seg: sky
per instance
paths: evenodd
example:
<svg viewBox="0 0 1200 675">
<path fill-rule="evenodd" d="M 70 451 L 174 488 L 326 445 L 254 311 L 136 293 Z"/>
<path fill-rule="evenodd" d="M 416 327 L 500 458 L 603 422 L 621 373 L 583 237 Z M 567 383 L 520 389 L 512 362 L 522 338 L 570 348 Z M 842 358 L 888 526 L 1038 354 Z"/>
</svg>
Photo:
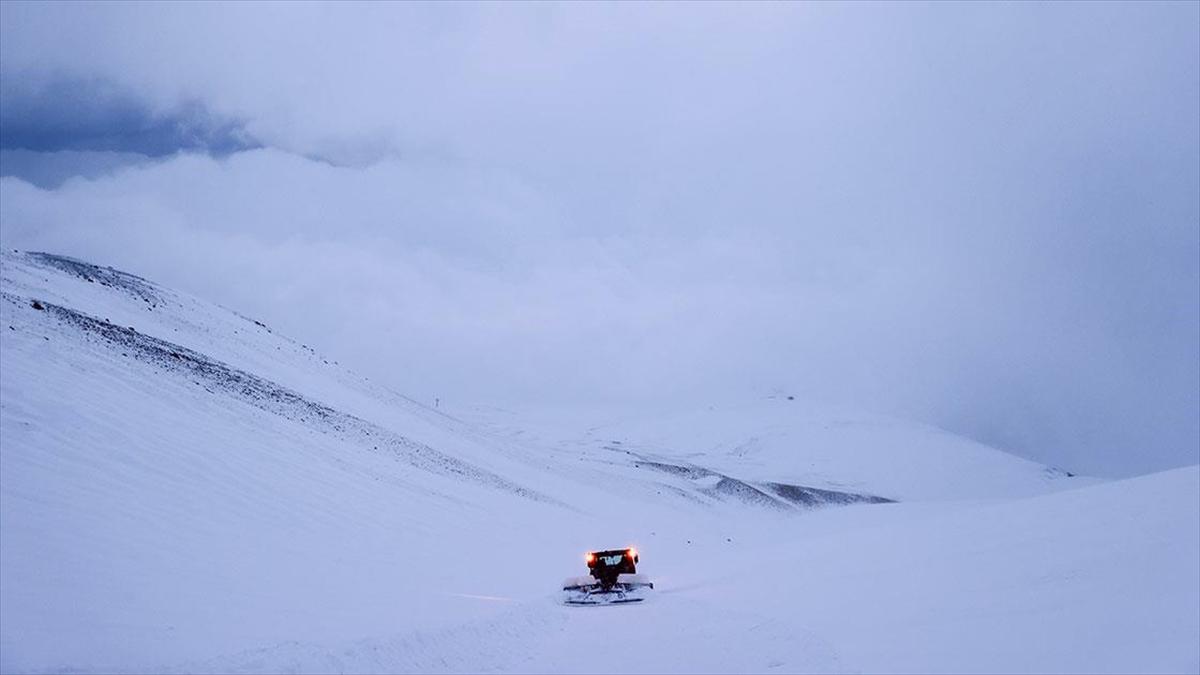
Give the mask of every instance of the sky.
<svg viewBox="0 0 1200 675">
<path fill-rule="evenodd" d="M 805 404 L 846 407 L 922 420 L 1049 464 L 1101 476 L 1135 475 L 1200 461 L 1200 3 L 821 4 L 3 3 L 0 10 L 0 243 L 11 248 L 54 251 L 131 271 L 246 313 L 419 400 L 537 407 L 574 406 L 637 410 L 684 408 L 787 392 Z"/>
</svg>

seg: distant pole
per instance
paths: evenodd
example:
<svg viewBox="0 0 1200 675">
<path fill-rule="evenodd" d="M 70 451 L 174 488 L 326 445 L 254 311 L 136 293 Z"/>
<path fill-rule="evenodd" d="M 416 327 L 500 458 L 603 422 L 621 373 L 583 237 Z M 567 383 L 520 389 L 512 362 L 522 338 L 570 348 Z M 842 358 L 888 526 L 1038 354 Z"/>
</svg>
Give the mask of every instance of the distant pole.
<svg viewBox="0 0 1200 675">
<path fill-rule="evenodd" d="M 440 398 L 435 397 L 435 408 L 438 408 L 440 404 Z"/>
</svg>

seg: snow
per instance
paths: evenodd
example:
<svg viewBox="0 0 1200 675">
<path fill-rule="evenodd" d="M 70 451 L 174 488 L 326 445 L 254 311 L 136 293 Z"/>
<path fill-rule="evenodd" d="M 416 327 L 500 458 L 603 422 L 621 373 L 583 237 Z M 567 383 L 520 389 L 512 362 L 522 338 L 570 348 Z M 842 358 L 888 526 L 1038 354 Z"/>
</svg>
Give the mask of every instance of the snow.
<svg viewBox="0 0 1200 675">
<path fill-rule="evenodd" d="M 629 419 L 580 411 L 512 413 L 493 408 L 430 409 L 384 388 L 232 311 L 147 282 L 51 258 L 5 252 L 0 267 L 0 671 L 115 672 L 1197 672 L 1200 668 L 1200 467 L 1111 482 L 1073 477 L 928 426 L 845 411 L 817 411 L 780 398 Z M 558 603 L 558 581 L 583 571 L 584 550 L 636 545 L 655 588 L 647 601 L 628 606 L 566 607 Z"/>
<path fill-rule="evenodd" d="M 715 404 L 705 409 L 621 417 L 592 426 L 578 421 L 579 411 L 555 411 L 556 417 L 574 420 L 566 425 L 551 420 L 538 424 L 550 443 L 570 445 L 585 453 L 609 447 L 669 461 L 687 460 L 743 478 L 786 481 L 818 488 L 858 490 L 899 500 L 969 499 L 1034 495 L 1096 482 L 1085 478 L 1063 482 L 1066 474 L 933 427 L 887 417 L 833 409 L 815 410 L 781 396 L 758 401 Z M 529 430 L 509 424 L 495 411 L 482 408 L 461 413 L 498 433 L 528 438 Z"/>
</svg>

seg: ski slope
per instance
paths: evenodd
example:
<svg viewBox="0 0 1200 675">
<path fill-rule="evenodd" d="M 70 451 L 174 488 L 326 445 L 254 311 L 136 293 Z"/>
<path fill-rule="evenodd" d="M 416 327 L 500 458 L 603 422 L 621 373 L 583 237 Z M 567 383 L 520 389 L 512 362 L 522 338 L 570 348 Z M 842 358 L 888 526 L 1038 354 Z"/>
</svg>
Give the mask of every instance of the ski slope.
<svg viewBox="0 0 1200 675">
<path fill-rule="evenodd" d="M 235 312 L 122 272 L 56 256 L 5 251 L 0 268 L 0 670 L 103 672 L 1194 672 L 1200 668 L 1200 472 L 1194 467 L 1109 484 L 1072 476 L 920 424 L 852 413 L 811 411 L 781 397 L 662 415 L 512 414 L 496 409 L 431 410 Z M 557 581 L 582 572 L 584 550 L 636 544 L 657 587 L 652 601 L 628 607 L 568 608 L 555 603 Z"/>
</svg>

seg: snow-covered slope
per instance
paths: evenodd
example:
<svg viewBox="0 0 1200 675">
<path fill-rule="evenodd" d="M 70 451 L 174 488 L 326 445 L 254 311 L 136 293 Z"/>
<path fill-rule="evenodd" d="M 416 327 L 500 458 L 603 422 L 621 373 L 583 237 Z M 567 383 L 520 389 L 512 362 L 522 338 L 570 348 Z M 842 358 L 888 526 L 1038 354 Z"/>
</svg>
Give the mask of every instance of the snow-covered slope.
<svg viewBox="0 0 1200 675">
<path fill-rule="evenodd" d="M 481 671 L 1195 670 L 1196 666 L 1198 472 L 1194 469 L 1099 486 L 921 425 L 857 415 L 814 413 L 782 400 L 605 424 L 558 418 L 534 424 L 494 411 L 444 415 L 387 390 L 248 318 L 128 274 L 57 256 L 4 252 L 0 271 L 0 670 Z M 584 549 L 637 543 L 658 589 L 650 604 L 588 612 L 554 604 L 554 583 L 581 570 Z"/>
<path fill-rule="evenodd" d="M 341 643 L 285 643 L 187 665 L 183 669 L 241 672 L 263 670 L 266 663 L 293 672 L 375 672 L 448 670 L 482 672 L 927 672 L 968 673 L 1073 672 L 1077 673 L 1194 672 L 1199 664 L 1200 520 L 1197 515 L 1200 468 L 1191 468 L 1040 497 L 952 510 L 910 505 L 846 508 L 773 523 L 720 523 L 671 551 L 671 573 L 652 604 L 589 611 L 553 605 L 542 598 L 506 599 L 498 614 L 445 629 L 378 635 Z M 736 542 L 722 535 L 736 531 Z"/>
<path fill-rule="evenodd" d="M 833 490 L 846 490 L 883 496 L 893 500 L 973 499 L 1031 496 L 1097 482 L 1032 462 L 934 427 L 885 417 L 832 409 L 815 410 L 781 395 L 753 401 L 715 404 L 702 409 L 638 415 L 590 415 L 576 411 L 562 411 L 536 425 L 539 442 L 550 447 L 563 447 L 586 457 L 611 457 L 622 454 L 650 462 L 701 466 L 752 481 L 782 481 Z M 495 434 L 530 440 L 529 414 L 516 415 L 501 409 L 478 406 L 455 413 L 493 430 Z"/>
</svg>

